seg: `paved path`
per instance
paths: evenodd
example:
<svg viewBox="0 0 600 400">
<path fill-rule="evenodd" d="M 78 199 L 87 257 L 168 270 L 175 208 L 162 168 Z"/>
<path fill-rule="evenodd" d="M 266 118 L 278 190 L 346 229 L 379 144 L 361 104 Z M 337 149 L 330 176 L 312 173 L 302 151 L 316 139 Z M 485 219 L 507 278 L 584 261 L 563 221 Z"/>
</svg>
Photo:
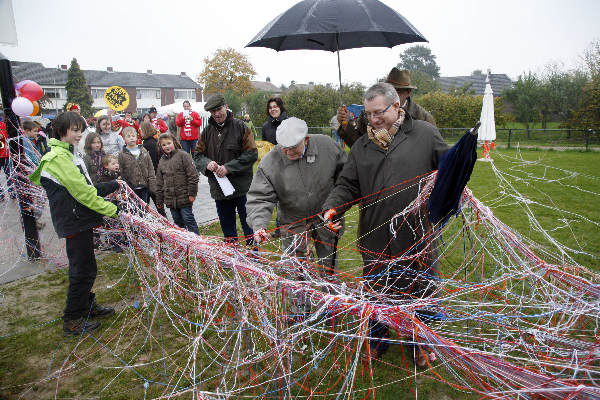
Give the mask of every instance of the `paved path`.
<svg viewBox="0 0 600 400">
<path fill-rule="evenodd" d="M 51 223 L 48 208 L 44 211 L 39 221 L 46 226 L 39 230 L 40 240 L 44 254 L 49 255 L 50 259 L 41 261 L 28 261 L 25 251 L 24 239 L 17 202 L 10 199 L 6 199 L 0 203 L 0 285 L 9 282 L 22 278 L 58 268 L 65 263 L 65 250 L 64 239 L 59 239 L 56 234 Z M 210 196 L 208 181 L 205 176 L 200 175 L 200 179 L 197 198 L 193 206 L 194 214 L 199 225 L 214 221 L 217 217 L 216 209 L 214 201 Z M 1 177 L 0 186 L 5 187 L 4 175 Z M 170 214 L 167 210 L 169 220 L 172 221 Z"/>
</svg>

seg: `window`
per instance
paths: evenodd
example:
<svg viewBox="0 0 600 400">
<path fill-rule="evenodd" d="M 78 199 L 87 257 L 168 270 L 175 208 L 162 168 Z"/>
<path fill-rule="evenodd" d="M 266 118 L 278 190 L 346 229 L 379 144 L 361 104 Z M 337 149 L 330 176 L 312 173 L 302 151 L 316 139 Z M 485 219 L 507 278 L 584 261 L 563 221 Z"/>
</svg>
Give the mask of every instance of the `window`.
<svg viewBox="0 0 600 400">
<path fill-rule="evenodd" d="M 159 89 L 138 89 L 140 88 L 136 89 L 136 98 L 139 99 L 160 99 L 161 97 L 161 90 Z"/>
<path fill-rule="evenodd" d="M 195 91 L 194 89 L 175 89 L 174 94 L 176 100 L 189 100 L 192 102 L 194 102 L 196 98 Z"/>
<path fill-rule="evenodd" d="M 104 98 L 104 94 L 107 88 L 92 88 L 91 90 L 91 94 L 93 99 L 102 99 Z"/>
<path fill-rule="evenodd" d="M 66 99 L 66 89 L 62 88 L 43 88 L 43 91 L 46 96 L 51 99 Z"/>
</svg>

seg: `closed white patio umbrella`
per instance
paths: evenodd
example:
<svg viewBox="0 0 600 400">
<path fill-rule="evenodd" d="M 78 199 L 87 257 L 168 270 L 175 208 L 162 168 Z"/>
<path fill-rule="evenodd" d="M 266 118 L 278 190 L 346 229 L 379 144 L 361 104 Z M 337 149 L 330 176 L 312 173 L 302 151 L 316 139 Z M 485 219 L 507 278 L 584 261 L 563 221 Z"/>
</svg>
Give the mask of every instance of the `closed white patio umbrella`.
<svg viewBox="0 0 600 400">
<path fill-rule="evenodd" d="M 482 157 L 478 160 L 483 161 L 494 161 L 489 157 L 490 143 L 496 140 L 496 133 L 494 113 L 494 104 L 493 93 L 489 77 L 490 73 L 489 69 L 486 78 L 486 84 L 483 99 L 482 110 L 480 120 L 481 124 L 478 135 L 478 140 L 484 142 L 483 146 L 484 150 Z M 495 144 L 491 145 L 495 147 Z"/>
</svg>

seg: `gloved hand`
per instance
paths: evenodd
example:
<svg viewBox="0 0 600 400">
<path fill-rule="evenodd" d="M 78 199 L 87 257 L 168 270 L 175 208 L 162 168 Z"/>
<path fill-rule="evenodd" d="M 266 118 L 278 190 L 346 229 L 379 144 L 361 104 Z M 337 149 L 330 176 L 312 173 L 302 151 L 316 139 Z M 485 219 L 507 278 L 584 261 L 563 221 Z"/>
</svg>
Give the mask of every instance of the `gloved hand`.
<svg viewBox="0 0 600 400">
<path fill-rule="evenodd" d="M 336 210 L 332 208 L 332 209 L 327 210 L 324 214 L 324 218 L 325 220 L 329 220 L 329 224 L 327 226 L 330 230 L 336 233 L 341 229 L 342 225 L 340 221 L 333 221 L 334 216 L 337 214 Z"/>
<path fill-rule="evenodd" d="M 254 235 L 253 235 L 255 243 L 259 244 L 268 240 L 269 239 L 269 235 L 264 228 L 262 228 L 254 232 Z"/>
</svg>

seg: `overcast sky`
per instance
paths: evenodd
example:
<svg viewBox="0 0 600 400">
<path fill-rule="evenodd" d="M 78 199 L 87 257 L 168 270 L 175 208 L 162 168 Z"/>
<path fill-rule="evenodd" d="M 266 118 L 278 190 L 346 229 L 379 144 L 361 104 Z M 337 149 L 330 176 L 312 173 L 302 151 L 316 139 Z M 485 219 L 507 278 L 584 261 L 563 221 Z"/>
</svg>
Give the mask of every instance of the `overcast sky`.
<svg viewBox="0 0 600 400">
<path fill-rule="evenodd" d="M 295 4 L 297 0 L 236 0 L 214 1 L 200 0 L 140 1 L 12 0 L 19 42 L 17 47 L 0 45 L 0 51 L 11 60 L 40 62 L 49 67 L 70 63 L 73 57 L 77 58 L 82 69 L 105 69 L 110 66 L 119 71 L 169 73 L 177 74 L 184 71 L 194 79 L 202 69 L 204 57 L 211 56 L 217 48 L 231 47 L 247 55 L 257 71 L 256 81 L 269 77 L 275 85 L 314 81 L 318 83 L 338 82 L 336 53 L 317 51 L 286 51 L 278 53 L 271 49 L 243 48 L 268 22 Z M 384 0 L 386 4 L 404 16 L 426 37 L 444 76 L 468 75 L 474 70 L 491 68 L 493 73 L 506 73 L 513 79 L 525 71 L 540 71 L 550 62 L 563 62 L 566 68 L 576 67 L 580 61 L 580 56 L 593 40 L 600 40 L 600 0 L 551 0 L 543 1 L 521 0 L 420 0 L 416 1 Z M 391 48 L 350 49 L 341 52 L 342 81 L 347 82 L 359 81 L 367 85 L 386 74 L 398 61 L 399 54 L 411 44 Z"/>
</svg>

